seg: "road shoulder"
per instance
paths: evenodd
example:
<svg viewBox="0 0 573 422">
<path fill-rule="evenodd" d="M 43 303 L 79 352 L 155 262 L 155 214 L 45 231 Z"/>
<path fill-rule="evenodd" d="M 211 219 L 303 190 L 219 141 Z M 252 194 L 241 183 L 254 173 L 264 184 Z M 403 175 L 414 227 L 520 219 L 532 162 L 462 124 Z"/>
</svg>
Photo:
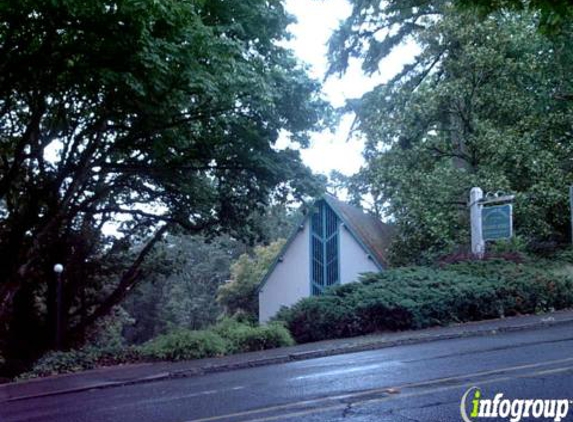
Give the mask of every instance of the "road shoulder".
<svg viewBox="0 0 573 422">
<path fill-rule="evenodd" d="M 367 336 L 318 342 L 289 347 L 222 357 L 180 362 L 164 362 L 128 365 L 96 369 L 79 373 L 62 375 L 21 382 L 0 385 L 0 402 L 20 400 L 98 389 L 150 382 L 167 379 L 196 376 L 209 373 L 283 363 L 299 360 L 372 350 L 408 344 L 413 344 L 457 338 L 494 335 L 497 333 L 533 329 L 562 324 L 573 323 L 573 310 L 567 310 L 540 315 L 521 316 L 412 331 L 376 334 Z"/>
</svg>

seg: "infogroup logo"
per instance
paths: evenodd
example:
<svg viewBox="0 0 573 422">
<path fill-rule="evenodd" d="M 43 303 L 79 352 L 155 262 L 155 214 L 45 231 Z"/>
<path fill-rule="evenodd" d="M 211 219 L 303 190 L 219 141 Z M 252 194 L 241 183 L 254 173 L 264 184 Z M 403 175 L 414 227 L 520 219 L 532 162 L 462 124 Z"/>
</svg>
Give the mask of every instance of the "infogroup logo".
<svg viewBox="0 0 573 422">
<path fill-rule="evenodd" d="M 504 393 L 498 393 L 494 394 L 493 399 L 487 399 L 482 397 L 482 393 L 479 388 L 474 386 L 468 389 L 462 397 L 460 408 L 462 419 L 466 422 L 474 422 L 480 419 L 492 418 L 503 419 L 509 419 L 510 422 L 518 422 L 525 418 L 552 420 L 555 422 L 561 422 L 568 414 L 570 405 L 573 401 L 566 399 L 504 399 Z"/>
</svg>

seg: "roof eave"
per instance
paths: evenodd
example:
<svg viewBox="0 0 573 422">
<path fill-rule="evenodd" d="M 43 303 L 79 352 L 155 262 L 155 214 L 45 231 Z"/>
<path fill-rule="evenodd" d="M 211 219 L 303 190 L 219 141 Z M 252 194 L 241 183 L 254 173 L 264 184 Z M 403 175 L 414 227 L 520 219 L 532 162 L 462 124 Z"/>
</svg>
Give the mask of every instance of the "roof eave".
<svg viewBox="0 0 573 422">
<path fill-rule="evenodd" d="M 380 262 L 377 256 L 369 246 L 362 240 L 360 236 L 351 224 L 347 220 L 344 216 L 342 212 L 338 209 L 337 204 L 329 200 L 328 195 L 323 195 L 322 199 L 324 199 L 327 203 L 333 210 L 357 243 L 361 246 L 380 271 L 385 270 L 386 263 Z"/>
</svg>

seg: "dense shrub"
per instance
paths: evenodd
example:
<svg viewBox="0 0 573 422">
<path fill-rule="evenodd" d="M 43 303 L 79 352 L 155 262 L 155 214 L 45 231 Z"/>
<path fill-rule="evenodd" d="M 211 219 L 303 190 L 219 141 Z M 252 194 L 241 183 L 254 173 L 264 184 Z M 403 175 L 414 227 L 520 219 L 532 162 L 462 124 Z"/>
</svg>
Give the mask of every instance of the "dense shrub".
<svg viewBox="0 0 573 422">
<path fill-rule="evenodd" d="M 348 336 L 366 334 L 378 331 L 412 329 L 445 324 L 494 318 L 502 316 L 539 312 L 573 306 L 573 279 L 566 275 L 557 273 L 549 268 L 541 268 L 499 260 L 482 262 L 476 261 L 453 264 L 440 268 L 414 267 L 386 271 L 382 273 L 365 275 L 360 282 L 329 289 L 323 296 L 304 299 L 290 308 L 281 310 L 276 319 L 284 321 L 297 342 L 306 342 Z"/>
<path fill-rule="evenodd" d="M 18 379 L 26 379 L 57 374 L 70 373 L 84 370 L 93 369 L 97 367 L 115 365 L 136 362 L 141 359 L 139 351 L 133 348 L 119 347 L 103 348 L 90 346 L 78 350 L 62 351 L 56 351 L 50 352 L 37 361 L 32 370 L 19 376 Z"/>
<path fill-rule="evenodd" d="M 573 247 L 568 247 L 556 253 L 553 257 L 555 260 L 569 264 L 573 264 Z"/>
<path fill-rule="evenodd" d="M 19 379 L 25 379 L 34 378 L 40 376 L 46 376 L 63 373 L 74 372 L 93 368 L 93 363 L 92 359 L 89 359 L 88 355 L 79 350 L 74 350 L 66 352 L 50 352 L 37 361 L 32 370 L 20 376 Z"/>
<path fill-rule="evenodd" d="M 486 252 L 483 257 L 483 261 L 496 260 L 502 260 L 517 263 L 522 263 L 526 261 L 526 255 L 518 251 L 492 251 L 490 252 Z M 476 261 L 476 256 L 471 252 L 468 251 L 464 252 L 459 252 L 440 256 L 437 260 L 437 263 L 442 266 L 450 264 L 460 263 L 461 262 Z"/>
<path fill-rule="evenodd" d="M 353 321 L 355 317 L 350 307 L 345 305 L 344 301 L 340 298 L 332 295 L 328 295 L 308 299 L 304 299 L 295 306 L 296 311 L 293 312 L 282 310 L 279 314 L 278 320 L 282 320 L 287 322 L 287 327 L 297 342 L 304 342 L 315 341 L 330 338 L 335 338 L 351 336 L 354 332 L 353 327 Z M 285 312 L 288 317 L 284 319 L 282 316 Z"/>
<path fill-rule="evenodd" d="M 274 323 L 264 326 L 258 326 L 242 323 L 232 319 L 225 319 L 214 327 L 213 331 L 220 335 L 227 342 L 227 350 L 228 354 L 263 350 L 278 347 L 290 346 L 294 344 L 292 337 L 287 329 L 282 324 Z"/>
<path fill-rule="evenodd" d="M 96 347 L 92 346 L 77 350 L 48 353 L 37 362 L 31 371 L 21 375 L 18 379 L 24 379 L 73 372 L 101 367 L 134 362 L 165 360 L 172 361 L 197 359 L 251 351 L 255 351 L 293 345 L 294 341 L 286 328 L 281 323 L 273 323 L 266 326 L 258 326 L 242 323 L 234 319 L 227 319 L 208 330 L 198 331 L 179 329 L 157 337 L 140 346 L 130 347 Z"/>
<path fill-rule="evenodd" d="M 180 360 L 197 359 L 224 355 L 227 350 L 227 345 L 225 341 L 221 336 L 211 331 L 193 331 L 185 329 L 177 329 L 167 334 L 161 335 L 143 344 L 139 349 L 143 357 L 148 360 L 169 360 L 176 361 Z"/>
</svg>

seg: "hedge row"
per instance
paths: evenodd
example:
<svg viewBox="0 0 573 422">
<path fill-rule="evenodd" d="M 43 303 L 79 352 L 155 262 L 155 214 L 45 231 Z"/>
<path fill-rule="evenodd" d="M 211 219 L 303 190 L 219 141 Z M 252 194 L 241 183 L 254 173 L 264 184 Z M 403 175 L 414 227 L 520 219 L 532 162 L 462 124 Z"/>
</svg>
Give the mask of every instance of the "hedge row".
<svg viewBox="0 0 573 422">
<path fill-rule="evenodd" d="M 294 341 L 286 328 L 280 324 L 270 324 L 266 326 L 255 326 L 227 319 L 208 330 L 194 331 L 183 329 L 179 329 L 157 337 L 139 346 L 106 348 L 90 347 L 62 352 L 51 352 L 40 359 L 35 365 L 32 370 L 19 376 L 19 380 L 91 369 L 104 366 L 150 361 L 165 360 L 173 361 L 205 358 L 293 345 Z"/>
<path fill-rule="evenodd" d="M 158 337 L 140 346 L 108 349 L 91 347 L 65 352 L 52 352 L 38 361 L 32 371 L 19 377 L 26 378 L 83 370 L 103 366 L 144 361 L 196 359 L 294 345 L 293 337 L 299 343 L 367 334 L 375 332 L 415 329 L 458 322 L 474 321 L 513 315 L 536 313 L 573 306 L 573 278 L 569 272 L 572 267 L 556 266 L 548 262 L 524 263 L 491 260 L 483 262 L 463 262 L 446 265 L 440 268 L 414 267 L 390 270 L 381 273 L 365 275 L 360 282 L 332 288 L 321 296 L 304 299 L 292 307 L 281 310 L 275 319 L 281 322 L 259 327 L 239 322 L 231 319 L 223 321 L 209 330 L 195 331 L 180 329 Z M 573 262 L 569 255 L 563 262 Z"/>
<path fill-rule="evenodd" d="M 383 331 L 415 329 L 458 322 L 474 321 L 521 314 L 529 314 L 573 306 L 573 280 L 570 275 L 532 265 L 496 260 L 484 262 L 470 262 L 448 265 L 441 268 L 415 267 L 390 270 L 381 273 L 365 275 L 360 282 L 334 287 L 321 296 L 304 299 L 290 308 L 283 309 L 276 318 L 284 322 L 297 342 L 301 343 L 343 337 L 348 337 Z"/>
</svg>

